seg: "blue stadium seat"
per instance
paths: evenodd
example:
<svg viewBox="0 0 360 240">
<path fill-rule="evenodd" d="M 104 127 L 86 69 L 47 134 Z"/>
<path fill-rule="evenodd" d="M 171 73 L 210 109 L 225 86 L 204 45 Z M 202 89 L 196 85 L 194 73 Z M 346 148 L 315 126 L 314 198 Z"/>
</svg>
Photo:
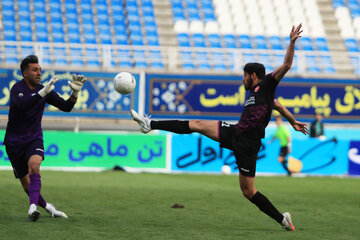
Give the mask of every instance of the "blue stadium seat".
<svg viewBox="0 0 360 240">
<path fill-rule="evenodd" d="M 84 62 L 83 58 L 82 49 L 80 48 L 70 48 L 70 55 L 71 59 L 70 59 L 71 61 L 70 62 L 71 66 L 84 66 Z"/>
<path fill-rule="evenodd" d="M 189 22 L 194 21 L 201 20 L 200 14 L 199 13 L 199 9 L 196 7 L 197 8 L 193 7 L 188 8 L 190 7 L 187 8 L 188 16 L 188 21 L 191 21 Z"/>
<path fill-rule="evenodd" d="M 140 21 L 135 21 L 133 22 L 129 22 L 128 27 L 129 30 L 131 34 L 140 35 L 142 35 L 142 29 Z"/>
<path fill-rule="evenodd" d="M 271 49 L 278 50 L 283 50 L 282 39 L 278 36 L 270 36 L 268 40 L 269 44 L 271 48 Z"/>
<path fill-rule="evenodd" d="M 333 6 L 335 9 L 339 7 L 345 7 L 345 5 L 344 0 L 333 0 L 332 2 Z"/>
<path fill-rule="evenodd" d="M 42 65 L 51 65 L 52 63 L 52 61 L 50 57 L 51 55 L 50 48 L 48 47 L 42 47 L 40 50 L 41 54 L 42 53 L 39 57 L 38 55 L 40 61 Z"/>
<path fill-rule="evenodd" d="M 349 52 L 359 52 L 359 49 L 356 39 L 352 38 L 347 38 L 349 39 L 345 39 L 344 44 L 345 42 L 345 45 L 347 48 Z"/>
<path fill-rule="evenodd" d="M 65 37 L 63 32 L 59 31 L 57 32 L 52 32 L 53 42 L 56 43 L 65 43 Z"/>
<path fill-rule="evenodd" d="M 29 55 L 35 54 L 34 47 L 32 46 L 21 46 L 21 59 L 22 59 Z"/>
<path fill-rule="evenodd" d="M 4 51 L 5 57 L 5 63 L 10 64 L 18 64 L 18 53 L 17 46 L 11 45 L 5 45 Z"/>
<path fill-rule="evenodd" d="M 178 33 L 177 35 L 177 39 L 180 47 L 188 47 L 192 46 L 190 44 L 190 37 L 188 33 Z"/>
<path fill-rule="evenodd" d="M 326 39 L 321 37 L 322 38 L 318 37 L 320 38 L 316 38 L 315 41 L 316 50 L 319 51 L 329 51 L 328 44 L 327 46 L 327 41 Z"/>
<path fill-rule="evenodd" d="M 98 50 L 95 48 L 87 48 L 85 54 L 87 62 L 86 64 L 89 68 L 89 66 L 94 67 L 100 67 L 100 64 Z"/>
<path fill-rule="evenodd" d="M 69 31 L 67 37 L 68 35 L 68 42 L 71 43 L 81 43 L 80 34 L 81 33 L 77 30 L 78 31 L 73 30 L 71 31 Z"/>
<path fill-rule="evenodd" d="M 130 34 L 130 41 L 132 44 L 133 45 L 144 45 L 143 39 L 142 35 L 136 34 Z"/>
<path fill-rule="evenodd" d="M 125 33 L 116 33 L 115 36 L 115 38 L 117 45 L 127 45 L 129 44 L 128 37 Z"/>
<path fill-rule="evenodd" d="M 207 37 L 207 42 L 209 43 L 209 47 L 214 48 L 221 48 L 221 44 L 220 37 L 218 34 L 209 34 Z"/>
<path fill-rule="evenodd" d="M 77 7 L 77 5 L 76 0 L 65 0 L 64 3 L 65 8 L 68 9 L 76 9 Z"/>
<path fill-rule="evenodd" d="M 253 38 L 255 44 L 255 48 L 258 49 L 268 49 L 266 40 L 265 36 L 262 35 L 258 35 Z"/>
<path fill-rule="evenodd" d="M 162 62 L 162 58 L 160 50 L 150 50 L 149 52 L 149 56 L 151 64 L 151 68 L 158 69 L 162 69 L 164 68 L 164 64 Z"/>
<path fill-rule="evenodd" d="M 205 22 L 212 21 L 216 21 L 216 19 L 214 9 L 211 3 L 210 4 L 208 3 L 202 3 L 202 7 L 203 19 Z"/>
<path fill-rule="evenodd" d="M 181 51 L 180 54 L 181 59 L 182 63 L 182 68 L 185 70 L 191 70 L 195 69 L 194 60 L 192 54 L 192 52 L 188 51 Z"/>
<path fill-rule="evenodd" d="M 157 37 L 157 26 L 155 22 L 144 22 L 144 28 L 147 36 L 148 35 L 156 35 Z"/>
<path fill-rule="evenodd" d="M 278 67 L 283 64 L 284 59 L 285 55 L 283 54 L 274 54 L 273 57 L 273 61 L 275 66 Z"/>
<path fill-rule="evenodd" d="M 45 9 L 46 4 L 45 0 L 37 0 L 33 2 L 34 5 L 34 9 L 41 9 L 41 8 Z"/>
<path fill-rule="evenodd" d="M 238 38 L 238 40 L 240 44 L 240 48 L 248 49 L 252 49 L 251 39 L 249 35 L 240 35 Z"/>
<path fill-rule="evenodd" d="M 252 62 L 256 62 L 255 55 L 256 54 L 250 53 L 244 53 L 243 56 L 243 62 L 245 63 Z"/>
<path fill-rule="evenodd" d="M 100 39 L 101 44 L 113 44 L 112 40 L 112 36 L 111 33 L 101 33 L 99 37 Z"/>
<path fill-rule="evenodd" d="M 333 62 L 331 56 L 329 55 L 323 55 L 325 56 L 320 56 L 320 63 L 322 66 L 322 72 L 327 73 L 334 73 L 336 72 L 334 66 L 333 67 Z"/>
<path fill-rule="evenodd" d="M 41 22 L 35 22 L 35 27 L 36 31 L 40 31 L 38 32 L 45 31 L 45 33 L 48 29 L 48 24 L 49 23 L 45 22 L 39 21 Z"/>
<path fill-rule="evenodd" d="M 205 41 L 205 37 L 204 34 L 200 33 L 194 33 L 192 36 L 193 46 L 196 47 L 206 47 Z"/>
<path fill-rule="evenodd" d="M 223 40 L 225 48 L 237 48 L 236 43 L 236 39 L 234 35 L 232 34 L 226 34 L 223 36 Z"/>
<path fill-rule="evenodd" d="M 209 58 L 207 52 L 197 52 L 196 55 L 197 68 L 201 70 L 207 70 L 211 69 L 211 67 L 209 63 Z"/>
<path fill-rule="evenodd" d="M 183 8 L 172 8 L 173 13 L 173 17 L 175 22 L 179 20 L 186 20 L 185 14 L 184 13 Z"/>
<path fill-rule="evenodd" d="M 262 63 L 267 69 L 270 68 L 270 67 L 272 63 L 271 57 L 270 54 L 259 54 L 258 57 L 258 62 Z"/>
<path fill-rule="evenodd" d="M 318 64 L 317 59 L 315 55 L 307 55 L 305 56 L 306 60 L 307 72 L 312 73 L 319 73 L 321 72 L 319 67 Z"/>
<path fill-rule="evenodd" d="M 109 16 L 108 14 L 97 14 L 98 24 L 99 25 L 110 25 Z"/>
<path fill-rule="evenodd" d="M 150 46 L 157 46 L 161 45 L 159 43 L 159 38 L 155 35 L 148 35 L 150 36 L 146 36 L 147 44 Z"/>
<path fill-rule="evenodd" d="M 45 42 L 45 43 L 49 42 L 48 32 L 36 32 L 35 36 L 36 35 L 37 42 Z"/>
<path fill-rule="evenodd" d="M 121 49 L 118 51 L 119 67 L 124 67 L 131 68 L 132 66 L 131 55 L 129 51 L 130 50 L 125 49 Z"/>
<path fill-rule="evenodd" d="M 226 70 L 227 68 L 225 64 L 225 58 L 224 53 L 220 52 L 213 52 L 212 55 L 213 69 L 216 70 Z"/>
<path fill-rule="evenodd" d="M 135 68 L 144 68 L 148 67 L 148 65 L 146 59 L 146 55 L 144 50 L 134 50 L 134 56 L 133 54 L 135 64 L 134 65 Z"/>
<path fill-rule="evenodd" d="M 117 15 L 113 15 L 112 18 L 114 22 L 114 27 L 119 24 L 125 24 L 126 19 L 124 13 L 122 12 L 118 13 L 115 14 Z"/>
<path fill-rule="evenodd" d="M 5 31 L 4 32 L 4 40 L 7 41 L 16 41 L 16 31 L 14 30 L 7 30 Z"/>
<path fill-rule="evenodd" d="M 52 0 L 50 1 L 49 2 L 49 8 L 50 10 L 55 9 L 60 9 L 61 7 L 61 1 L 59 0 Z"/>
<path fill-rule="evenodd" d="M 30 31 L 24 30 L 26 31 L 22 30 L 19 32 L 20 38 L 20 40 L 24 42 L 31 42 L 33 41 L 32 36 L 32 32 Z"/>
<path fill-rule="evenodd" d="M 89 44 L 96 44 L 96 34 L 92 32 L 84 32 L 84 36 L 83 34 L 84 39 L 84 43 Z"/>
<path fill-rule="evenodd" d="M 67 56 L 66 51 L 64 47 L 55 47 L 53 52 L 54 58 L 54 64 L 56 65 L 63 66 L 67 66 L 68 63 L 66 57 Z"/>
<path fill-rule="evenodd" d="M 30 9 L 19 8 L 18 11 L 19 18 L 24 17 L 30 18 L 31 16 L 31 14 Z"/>
<path fill-rule="evenodd" d="M 126 23 L 125 25 L 125 21 L 123 22 L 119 22 L 116 24 L 114 24 L 113 29 L 114 27 L 115 34 L 126 34 L 127 28 Z"/>
<path fill-rule="evenodd" d="M 300 41 L 299 45 L 300 45 L 302 50 L 307 51 L 314 51 L 314 48 L 313 47 L 311 38 L 304 36 L 302 38 L 301 36 L 299 43 Z"/>
</svg>

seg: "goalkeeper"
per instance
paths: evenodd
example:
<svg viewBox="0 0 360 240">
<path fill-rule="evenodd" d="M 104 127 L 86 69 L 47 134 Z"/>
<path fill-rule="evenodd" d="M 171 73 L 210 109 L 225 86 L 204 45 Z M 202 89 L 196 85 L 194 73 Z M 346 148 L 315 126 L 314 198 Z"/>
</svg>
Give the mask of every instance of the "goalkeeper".
<svg viewBox="0 0 360 240">
<path fill-rule="evenodd" d="M 73 92 L 67 101 L 54 92 L 54 83 L 58 80 L 56 75 L 44 86 L 40 84 L 41 78 L 41 68 L 38 61 L 38 57 L 34 55 L 30 55 L 23 59 L 20 65 L 21 71 L 23 76 L 22 80 L 13 85 L 10 92 L 10 105 L 7 125 L 4 142 L 7 154 L 12 165 L 15 177 L 19 179 L 25 192 L 28 194 L 30 203 L 28 214 L 30 221 L 35 221 L 40 217 L 40 213 L 37 209 L 38 205 L 43 208 L 53 217 L 59 217 L 68 218 L 65 213 L 57 210 L 52 204 L 46 202 L 40 192 L 41 187 L 40 166 L 44 158 L 43 131 L 42 133 L 41 122 L 46 102 L 65 112 L 70 112 L 73 108 L 79 93 L 87 79 L 81 75 L 73 75 L 73 80 L 68 82 Z"/>
</svg>

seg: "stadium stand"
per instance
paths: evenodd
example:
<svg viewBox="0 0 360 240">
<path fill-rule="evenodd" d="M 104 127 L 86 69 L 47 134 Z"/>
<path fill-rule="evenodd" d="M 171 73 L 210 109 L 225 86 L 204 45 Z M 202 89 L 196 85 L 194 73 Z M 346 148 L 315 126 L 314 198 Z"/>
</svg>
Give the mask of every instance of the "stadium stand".
<svg viewBox="0 0 360 240">
<path fill-rule="evenodd" d="M 242 65 L 248 61 L 263 61 L 269 71 L 277 66 L 287 46 L 290 26 L 302 22 L 305 30 L 298 45 L 292 73 L 300 75 L 305 74 L 327 75 L 346 74 L 354 77 L 360 73 L 359 57 L 360 53 L 360 5 L 358 0 L 331 0 L 327 1 L 305 0 L 294 0 L 290 2 L 285 0 L 209 0 L 89 0 L 2 0 L 0 5 L 1 15 L 1 62 L 10 66 L 18 64 L 21 58 L 30 53 L 35 53 L 39 55 L 43 64 L 61 68 L 67 67 L 102 68 L 108 69 L 120 67 L 141 71 L 143 69 L 158 71 L 180 71 L 184 70 L 204 72 L 214 71 L 224 73 L 241 71 Z"/>
</svg>

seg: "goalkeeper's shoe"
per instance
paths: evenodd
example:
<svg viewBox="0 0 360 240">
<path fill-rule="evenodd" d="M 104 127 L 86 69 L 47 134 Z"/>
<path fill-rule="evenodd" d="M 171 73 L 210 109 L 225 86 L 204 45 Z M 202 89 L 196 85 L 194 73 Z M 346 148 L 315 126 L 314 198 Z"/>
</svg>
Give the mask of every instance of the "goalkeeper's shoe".
<svg viewBox="0 0 360 240">
<path fill-rule="evenodd" d="M 28 211 L 29 221 L 35 222 L 36 221 L 40 218 L 40 213 L 37 209 L 37 206 L 35 204 L 31 204 Z"/>
<path fill-rule="evenodd" d="M 294 231 L 295 229 L 295 227 L 293 226 L 290 213 L 286 212 L 283 215 L 284 217 L 281 224 L 282 228 L 283 228 L 288 231 Z"/>
<path fill-rule="evenodd" d="M 139 124 L 140 128 L 140 131 L 143 133 L 147 133 L 151 131 L 150 122 L 150 117 L 146 116 L 140 116 L 137 112 L 132 109 L 130 111 L 131 115 L 135 121 Z"/>
<path fill-rule="evenodd" d="M 68 216 L 63 212 L 56 210 L 55 206 L 50 203 L 47 203 L 47 204 L 45 208 L 46 211 L 54 218 L 68 218 Z"/>
</svg>

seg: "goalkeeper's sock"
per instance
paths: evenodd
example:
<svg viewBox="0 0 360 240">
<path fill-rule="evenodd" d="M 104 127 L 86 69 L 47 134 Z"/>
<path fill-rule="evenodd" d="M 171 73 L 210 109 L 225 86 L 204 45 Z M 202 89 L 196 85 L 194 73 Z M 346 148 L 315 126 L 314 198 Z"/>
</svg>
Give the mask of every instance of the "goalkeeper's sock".
<svg viewBox="0 0 360 240">
<path fill-rule="evenodd" d="M 152 120 L 150 123 L 151 129 L 155 129 L 169 131 L 174 133 L 183 134 L 187 134 L 191 133 L 191 131 L 189 127 L 189 121 L 170 120 L 162 121 L 156 121 Z"/>
<path fill-rule="evenodd" d="M 38 206 L 39 206 L 43 208 L 45 208 L 47 204 L 46 200 L 43 198 L 41 194 L 39 195 Z M 29 197 L 29 193 L 27 190 L 26 192 Z"/>
<path fill-rule="evenodd" d="M 38 205 L 40 193 L 41 185 L 41 178 L 40 174 L 30 174 L 29 195 L 30 205 L 33 204 Z"/>
<path fill-rule="evenodd" d="M 254 196 L 249 200 L 254 204 L 263 212 L 272 218 L 279 223 L 281 223 L 284 217 L 273 205 L 265 196 L 258 191 L 254 194 Z"/>
<path fill-rule="evenodd" d="M 43 207 L 41 208 L 45 208 L 47 204 L 47 203 L 44 198 L 43 198 L 41 194 L 39 194 L 38 206 Z"/>
</svg>

